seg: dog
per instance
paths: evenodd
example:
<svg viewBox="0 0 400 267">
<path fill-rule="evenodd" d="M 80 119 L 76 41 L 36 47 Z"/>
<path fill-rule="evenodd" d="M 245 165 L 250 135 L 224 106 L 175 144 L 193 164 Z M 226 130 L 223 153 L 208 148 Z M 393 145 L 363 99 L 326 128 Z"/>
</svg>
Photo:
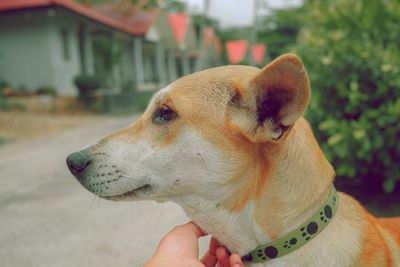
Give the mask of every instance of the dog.
<svg viewBox="0 0 400 267">
<path fill-rule="evenodd" d="M 310 85 L 308 76 L 302 61 L 296 55 L 286 54 L 276 59 L 261 70 L 254 67 L 234 65 L 214 68 L 198 72 L 179 79 L 156 93 L 151 100 L 145 112 L 133 125 L 109 135 L 86 149 L 70 154 L 67 159 L 67 164 L 71 172 L 86 189 L 103 198 L 111 200 L 138 200 L 173 201 L 180 205 L 191 219 L 206 232 L 212 235 L 231 251 L 240 254 L 248 266 L 400 266 L 400 218 L 377 219 L 370 214 L 353 198 L 343 193 L 337 193 L 332 184 L 336 173 L 324 155 L 303 115 L 310 99 Z"/>
</svg>

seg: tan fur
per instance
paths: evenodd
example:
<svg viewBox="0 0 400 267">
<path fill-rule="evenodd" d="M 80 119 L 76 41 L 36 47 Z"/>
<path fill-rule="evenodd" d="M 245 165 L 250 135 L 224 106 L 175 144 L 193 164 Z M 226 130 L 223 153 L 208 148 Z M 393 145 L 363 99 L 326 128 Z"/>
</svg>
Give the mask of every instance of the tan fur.
<svg viewBox="0 0 400 267">
<path fill-rule="evenodd" d="M 174 147 L 186 129 L 190 129 L 217 149 L 222 161 L 227 161 L 226 182 L 221 183 L 221 194 L 214 186 L 216 202 L 215 207 L 222 213 L 250 220 L 266 235 L 260 238 L 256 232 L 243 232 L 249 243 L 243 244 L 229 238 L 235 232 L 223 232 L 219 226 L 225 221 L 207 221 L 207 211 L 200 211 L 182 204 L 185 210 L 196 210 L 195 222 L 213 234 L 230 249 L 243 254 L 258 245 L 279 238 L 297 227 L 314 213 L 326 199 L 335 175 L 333 168 L 325 158 L 307 122 L 302 116 L 310 97 L 309 81 L 303 65 L 296 56 L 286 55 L 276 60 L 261 71 L 257 68 L 241 66 L 229 66 L 216 68 L 196 73 L 178 80 L 170 85 L 169 90 L 157 94 L 141 119 L 130 127 L 108 137 L 101 142 L 108 143 L 123 138 L 134 144 L 141 140 L 146 140 L 156 151 Z M 400 219 L 389 219 L 379 220 L 370 215 L 357 201 L 341 193 L 338 212 L 326 229 L 313 240 L 300 249 L 270 263 L 273 266 L 324 266 L 323 262 L 331 262 L 335 266 L 400 266 Z M 268 96 L 274 98 L 282 106 L 274 119 L 267 119 L 260 123 L 257 118 L 259 100 Z M 157 108 L 165 106 L 173 109 L 178 115 L 177 119 L 163 126 L 152 124 L 152 115 Z M 284 125 L 287 129 L 280 134 L 280 130 Z M 205 199 L 198 203 L 209 203 Z"/>
</svg>

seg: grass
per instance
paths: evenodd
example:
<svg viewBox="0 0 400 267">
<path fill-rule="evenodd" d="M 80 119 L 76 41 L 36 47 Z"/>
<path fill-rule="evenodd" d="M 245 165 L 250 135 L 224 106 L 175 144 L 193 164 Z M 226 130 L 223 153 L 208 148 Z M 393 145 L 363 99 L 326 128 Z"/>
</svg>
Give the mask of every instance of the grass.
<svg viewBox="0 0 400 267">
<path fill-rule="evenodd" d="M 8 100 L 4 97 L 0 95 L 0 111 L 5 111 L 9 110 L 10 106 Z"/>
<path fill-rule="evenodd" d="M 4 144 L 10 143 L 13 141 L 9 138 L 5 138 L 0 136 L 0 146 Z"/>
<path fill-rule="evenodd" d="M 38 138 L 53 135 L 92 121 L 99 117 L 94 115 L 62 115 L 38 114 L 25 112 L 7 111 L 9 112 L 0 111 L 0 145 L 2 145 L 13 142 L 25 140 L 30 140 Z"/>
</svg>

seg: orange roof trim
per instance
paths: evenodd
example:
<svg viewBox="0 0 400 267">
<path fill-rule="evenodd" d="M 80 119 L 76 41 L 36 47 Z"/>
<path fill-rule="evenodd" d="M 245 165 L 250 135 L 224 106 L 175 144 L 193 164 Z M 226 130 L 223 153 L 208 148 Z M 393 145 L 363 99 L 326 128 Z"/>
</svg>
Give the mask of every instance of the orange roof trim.
<svg viewBox="0 0 400 267">
<path fill-rule="evenodd" d="M 96 11 L 102 14 L 107 17 L 115 20 L 129 27 L 134 32 L 138 35 L 145 35 L 155 21 L 161 11 L 157 8 L 155 8 L 148 10 L 143 9 L 141 6 L 133 5 L 129 2 L 123 1 L 118 1 L 116 2 L 107 2 L 100 4 L 93 5 L 92 8 Z"/>
<path fill-rule="evenodd" d="M 104 15 L 87 6 L 74 2 L 70 0 L 15 0 L 11 1 L 5 0 L 0 0 L 0 12 L 5 11 L 9 11 L 25 9 L 33 8 L 57 6 L 62 7 L 88 18 L 105 25 L 130 35 L 142 35 L 146 33 L 136 31 L 136 29 Z"/>
</svg>

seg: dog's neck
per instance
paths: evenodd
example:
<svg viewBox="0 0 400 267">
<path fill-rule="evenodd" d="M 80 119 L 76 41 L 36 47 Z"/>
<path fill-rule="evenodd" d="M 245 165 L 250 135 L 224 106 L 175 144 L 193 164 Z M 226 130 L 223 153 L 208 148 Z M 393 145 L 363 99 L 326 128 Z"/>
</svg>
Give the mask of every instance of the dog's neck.
<svg viewBox="0 0 400 267">
<path fill-rule="evenodd" d="M 184 197 L 177 201 L 191 218 L 204 230 L 210 233 L 231 251 L 243 255 L 258 246 L 279 238 L 297 227 L 314 213 L 326 199 L 329 194 L 334 173 L 333 169 L 325 158 L 306 121 L 302 117 L 293 128 L 285 141 L 272 153 L 274 160 L 267 177 L 258 177 L 258 179 L 267 179 L 267 183 L 264 187 L 260 196 L 255 196 L 247 201 L 246 205 L 238 210 L 234 205 L 226 205 L 231 201 L 231 197 L 227 197 L 227 193 L 213 189 L 215 197 L 207 200 L 192 197 Z M 268 146 L 266 153 L 271 157 L 271 148 Z M 267 164 L 265 161 L 258 164 Z M 242 179 L 250 179 L 248 176 Z"/>
</svg>

